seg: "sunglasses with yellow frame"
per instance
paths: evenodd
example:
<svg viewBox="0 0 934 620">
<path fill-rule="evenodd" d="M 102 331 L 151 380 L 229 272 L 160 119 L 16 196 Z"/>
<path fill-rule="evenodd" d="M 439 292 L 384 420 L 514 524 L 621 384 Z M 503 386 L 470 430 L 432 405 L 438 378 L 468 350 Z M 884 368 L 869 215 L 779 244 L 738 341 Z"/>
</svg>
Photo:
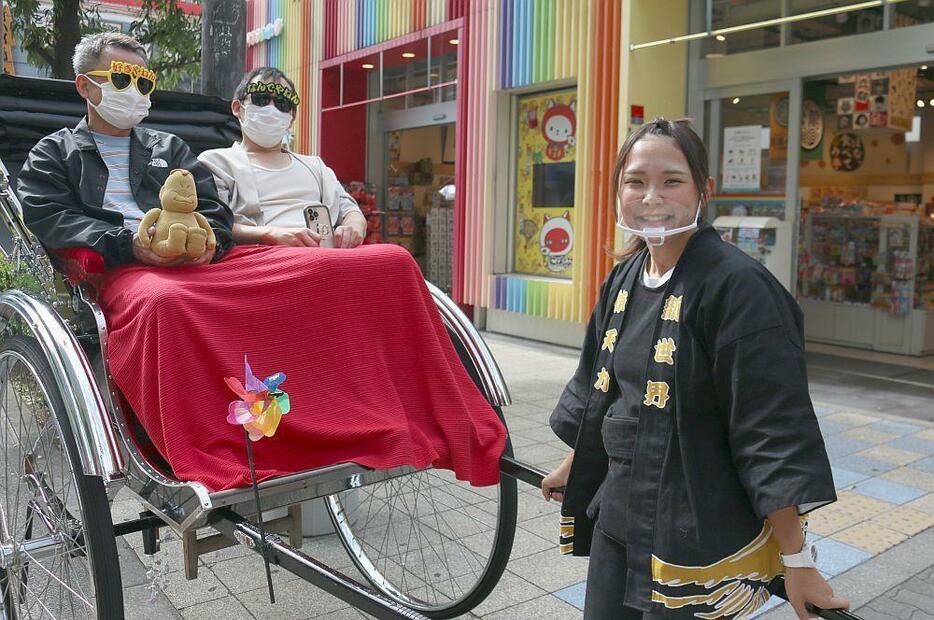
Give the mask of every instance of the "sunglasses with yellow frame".
<svg viewBox="0 0 934 620">
<path fill-rule="evenodd" d="M 148 96 L 155 90 L 156 76 L 154 72 L 137 64 L 133 64 L 112 60 L 110 70 L 98 70 L 86 72 L 87 76 L 107 77 L 111 85 L 118 91 L 124 90 L 133 84 L 141 95 Z"/>
</svg>

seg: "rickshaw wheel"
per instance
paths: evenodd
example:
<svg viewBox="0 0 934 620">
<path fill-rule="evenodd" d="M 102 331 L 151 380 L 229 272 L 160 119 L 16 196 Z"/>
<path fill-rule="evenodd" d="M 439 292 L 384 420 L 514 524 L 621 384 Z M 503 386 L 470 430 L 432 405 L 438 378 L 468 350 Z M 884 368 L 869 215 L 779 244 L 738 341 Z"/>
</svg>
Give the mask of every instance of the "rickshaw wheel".
<svg viewBox="0 0 934 620">
<path fill-rule="evenodd" d="M 338 535 L 356 567 L 377 590 L 400 603 L 434 618 L 451 618 L 465 614 L 485 599 L 499 581 L 510 556 L 515 532 L 517 509 L 516 479 L 502 476 L 497 486 L 478 488 L 458 479 L 448 470 L 429 469 L 326 497 L 326 503 Z M 508 439 L 504 454 L 512 456 L 511 444 Z"/>
<path fill-rule="evenodd" d="M 482 602 L 498 583 L 511 554 L 517 518 L 517 481 L 502 475 L 498 486 L 476 488 L 445 470 L 429 469 L 327 497 L 325 502 L 338 535 L 354 564 L 375 589 L 400 603 L 433 618 L 451 618 L 465 614 Z M 449 330 L 451 341 L 469 375 L 479 389 L 480 378 L 474 363 L 460 339 Z M 507 434 L 504 456 L 513 456 L 512 446 Z M 502 411 L 494 407 L 499 418 L 505 423 Z"/>
<path fill-rule="evenodd" d="M 34 338 L 16 335 L 5 340 L 0 348 L 0 444 L 3 470 L 0 474 L 0 584 L 4 618 L 22 620 L 33 618 L 91 618 L 122 619 L 124 615 L 120 569 L 110 509 L 102 479 L 84 473 L 59 388 L 42 348 Z"/>
</svg>

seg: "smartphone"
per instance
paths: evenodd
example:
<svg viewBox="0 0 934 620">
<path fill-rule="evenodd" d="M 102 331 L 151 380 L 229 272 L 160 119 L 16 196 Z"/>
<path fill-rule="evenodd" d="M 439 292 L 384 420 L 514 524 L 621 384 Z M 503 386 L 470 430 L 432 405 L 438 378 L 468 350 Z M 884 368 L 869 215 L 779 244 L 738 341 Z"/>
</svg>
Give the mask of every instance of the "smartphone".
<svg viewBox="0 0 934 620">
<path fill-rule="evenodd" d="M 318 203 L 305 207 L 304 211 L 306 227 L 320 236 L 320 247 L 334 248 L 334 233 L 328 208 L 322 204 Z"/>
</svg>

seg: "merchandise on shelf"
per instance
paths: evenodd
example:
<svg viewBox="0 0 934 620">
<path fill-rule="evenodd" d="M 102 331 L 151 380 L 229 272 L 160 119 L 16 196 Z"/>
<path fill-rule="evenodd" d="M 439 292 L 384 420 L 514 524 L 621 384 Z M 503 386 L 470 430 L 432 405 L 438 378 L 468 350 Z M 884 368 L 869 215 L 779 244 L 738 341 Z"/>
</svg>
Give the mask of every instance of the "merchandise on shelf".
<svg viewBox="0 0 934 620">
<path fill-rule="evenodd" d="M 934 220 L 925 216 L 922 208 L 906 203 L 886 203 L 861 200 L 844 200 L 825 195 L 819 204 L 811 206 L 803 212 L 799 270 L 799 292 L 802 297 L 832 302 L 867 304 L 897 315 L 906 315 L 913 309 L 934 310 L 934 284 L 930 267 L 934 262 Z"/>
</svg>

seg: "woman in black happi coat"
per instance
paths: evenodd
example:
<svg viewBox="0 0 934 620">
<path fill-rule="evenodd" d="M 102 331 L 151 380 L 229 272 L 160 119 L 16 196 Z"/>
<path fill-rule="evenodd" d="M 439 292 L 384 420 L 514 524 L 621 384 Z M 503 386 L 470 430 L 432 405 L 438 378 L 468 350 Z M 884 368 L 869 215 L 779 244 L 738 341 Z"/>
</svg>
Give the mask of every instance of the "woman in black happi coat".
<svg viewBox="0 0 934 620">
<path fill-rule="evenodd" d="M 687 122 L 659 119 L 631 134 L 620 151 L 613 181 L 618 192 L 618 226 L 636 236 L 606 280 L 589 324 L 579 367 L 562 394 L 549 422 L 557 435 L 574 450 L 542 484 L 546 498 L 561 499 L 561 551 L 591 557 L 585 605 L 586 619 L 673 618 L 744 618 L 760 608 L 770 597 L 768 586 L 784 574 L 788 596 L 800 618 L 808 618 L 806 603 L 826 608 L 847 607 L 847 600 L 837 598 L 814 566 L 813 548 L 805 541 L 803 514 L 836 500 L 830 466 L 808 392 L 801 312 L 792 297 L 761 264 L 726 242 L 698 218 L 712 190 L 705 146 Z"/>
</svg>

